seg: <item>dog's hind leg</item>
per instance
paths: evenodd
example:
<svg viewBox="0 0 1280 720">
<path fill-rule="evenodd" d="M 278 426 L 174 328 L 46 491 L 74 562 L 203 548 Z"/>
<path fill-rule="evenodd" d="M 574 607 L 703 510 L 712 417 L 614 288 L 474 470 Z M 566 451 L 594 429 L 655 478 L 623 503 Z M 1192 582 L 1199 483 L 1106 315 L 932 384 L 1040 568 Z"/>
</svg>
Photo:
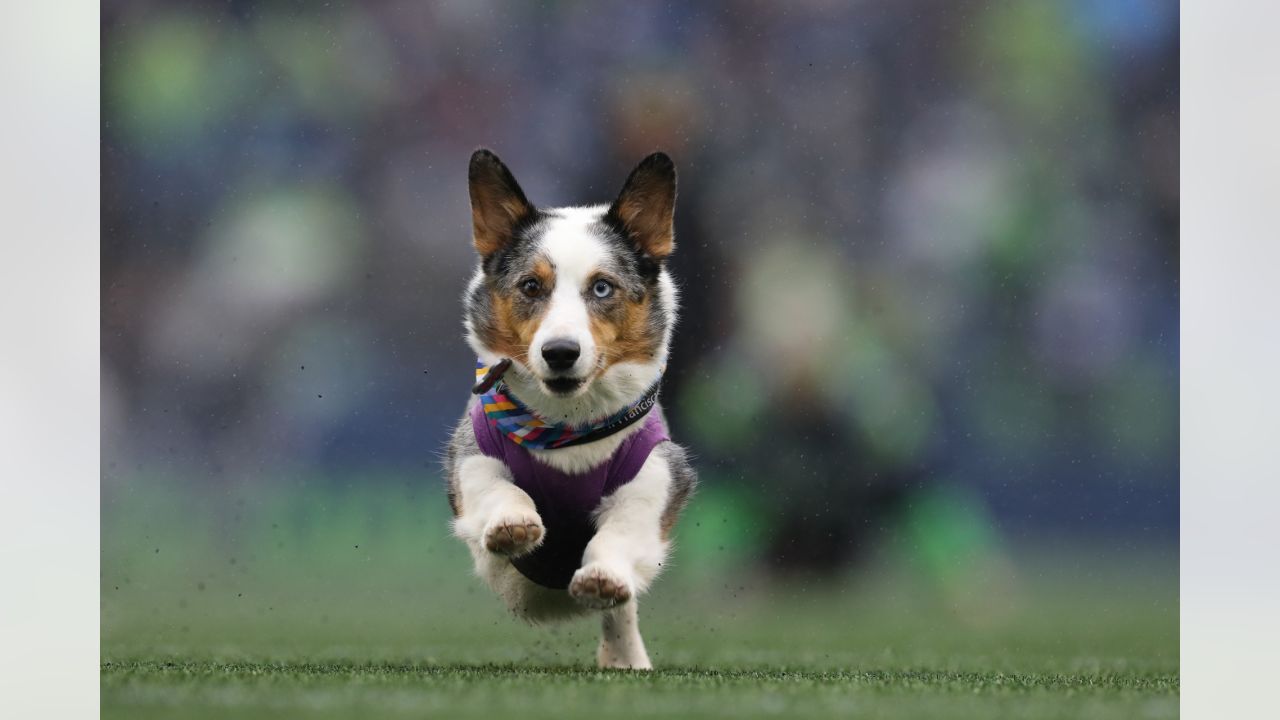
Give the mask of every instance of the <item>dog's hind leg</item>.
<svg viewBox="0 0 1280 720">
<path fill-rule="evenodd" d="M 602 634 L 597 656 L 599 666 L 603 668 L 632 669 L 652 669 L 651 664 L 638 628 L 638 617 L 637 602 L 633 600 L 602 612 Z"/>
</svg>

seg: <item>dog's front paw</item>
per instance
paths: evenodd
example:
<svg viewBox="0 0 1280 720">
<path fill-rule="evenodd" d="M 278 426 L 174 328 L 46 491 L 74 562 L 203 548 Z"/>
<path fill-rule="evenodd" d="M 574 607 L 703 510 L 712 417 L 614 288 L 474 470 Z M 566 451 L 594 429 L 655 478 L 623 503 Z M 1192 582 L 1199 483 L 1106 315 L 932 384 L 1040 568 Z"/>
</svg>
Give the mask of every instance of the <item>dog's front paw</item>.
<svg viewBox="0 0 1280 720">
<path fill-rule="evenodd" d="M 633 593 L 630 581 L 620 574 L 599 563 L 591 563 L 577 570 L 569 586 L 569 593 L 576 601 L 585 606 L 597 609 L 607 609 L 623 603 L 630 599 Z"/>
<path fill-rule="evenodd" d="M 545 529 L 537 513 L 531 514 L 505 515 L 497 518 L 489 523 L 484 532 L 484 545 L 491 552 L 511 557 L 518 557 L 529 553 L 539 545 L 545 535 Z"/>
</svg>

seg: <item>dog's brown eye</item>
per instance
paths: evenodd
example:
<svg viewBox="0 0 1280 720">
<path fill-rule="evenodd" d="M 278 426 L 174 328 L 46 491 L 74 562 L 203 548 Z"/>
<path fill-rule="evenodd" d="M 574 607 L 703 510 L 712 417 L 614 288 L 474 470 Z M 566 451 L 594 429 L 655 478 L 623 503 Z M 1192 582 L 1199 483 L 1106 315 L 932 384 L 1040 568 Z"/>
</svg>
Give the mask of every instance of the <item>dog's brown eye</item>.
<svg viewBox="0 0 1280 720">
<path fill-rule="evenodd" d="M 538 295 L 540 292 L 542 287 L 540 281 L 535 278 L 527 278 L 521 282 L 520 287 L 521 291 L 526 295 L 532 297 Z"/>
</svg>

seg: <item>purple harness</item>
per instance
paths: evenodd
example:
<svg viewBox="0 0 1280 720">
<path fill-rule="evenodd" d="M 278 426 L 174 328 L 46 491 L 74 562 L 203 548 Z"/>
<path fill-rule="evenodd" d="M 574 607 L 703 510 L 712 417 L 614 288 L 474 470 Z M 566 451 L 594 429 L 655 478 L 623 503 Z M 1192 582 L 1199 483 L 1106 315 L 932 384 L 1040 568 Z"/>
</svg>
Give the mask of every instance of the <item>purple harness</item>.
<svg viewBox="0 0 1280 720">
<path fill-rule="evenodd" d="M 650 413 L 639 429 L 628 436 L 604 463 L 579 475 L 565 473 L 539 461 L 526 449 L 509 440 L 485 414 L 482 403 L 476 402 L 471 409 L 471 419 L 478 446 L 483 454 L 502 461 L 512 473 L 514 483 L 532 498 L 546 530 L 543 543 L 532 553 L 512 560 L 513 565 L 531 581 L 548 588 L 565 589 L 581 563 L 586 546 L 595 533 L 592 515 L 604 498 L 634 479 L 654 448 L 669 438 L 666 426 L 658 413 Z"/>
</svg>

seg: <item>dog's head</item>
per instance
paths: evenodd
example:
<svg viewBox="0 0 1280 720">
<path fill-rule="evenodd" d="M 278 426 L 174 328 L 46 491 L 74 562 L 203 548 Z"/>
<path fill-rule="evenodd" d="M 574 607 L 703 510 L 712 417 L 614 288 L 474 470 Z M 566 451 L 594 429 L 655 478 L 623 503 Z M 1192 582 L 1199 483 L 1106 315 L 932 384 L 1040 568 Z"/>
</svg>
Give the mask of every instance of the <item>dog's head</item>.
<svg viewBox="0 0 1280 720">
<path fill-rule="evenodd" d="M 665 358 L 675 315 L 675 290 L 664 264 L 674 248 L 673 218 L 676 194 L 676 171 L 670 158 L 661 152 L 648 156 L 633 170 L 613 204 L 576 208 L 539 209 L 529 202 L 508 168 L 492 153 L 481 148 L 472 155 L 469 171 L 474 243 L 481 260 L 466 294 L 466 325 L 469 344 L 490 365 L 506 357 L 512 360 L 524 390 L 536 389 L 554 401 L 600 395 L 603 402 L 641 393 L 656 377 Z"/>
</svg>

